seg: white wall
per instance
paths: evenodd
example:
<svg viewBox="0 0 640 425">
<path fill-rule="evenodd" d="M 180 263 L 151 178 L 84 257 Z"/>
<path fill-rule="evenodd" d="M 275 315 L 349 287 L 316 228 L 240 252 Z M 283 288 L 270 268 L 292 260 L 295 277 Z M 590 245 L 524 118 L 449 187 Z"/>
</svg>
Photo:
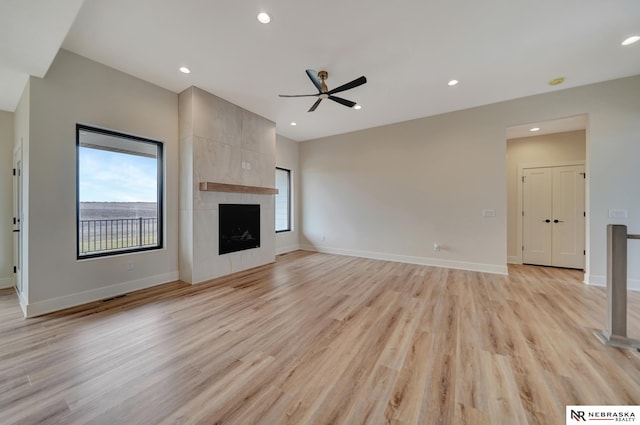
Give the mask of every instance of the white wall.
<svg viewBox="0 0 640 425">
<path fill-rule="evenodd" d="M 27 314 L 34 315 L 177 279 L 178 275 L 178 95 L 61 49 L 44 79 L 30 78 L 29 146 L 25 163 L 28 167 L 28 252 L 29 256 Z M 82 123 L 145 137 L 164 142 L 165 178 L 165 249 L 76 261 L 76 152 L 75 129 L 76 123 Z M 134 270 L 127 270 L 126 263 L 134 263 Z"/>
<path fill-rule="evenodd" d="M 300 197 L 299 188 L 299 143 L 280 135 L 276 135 L 276 166 L 282 168 L 290 170 L 291 186 L 291 231 L 276 233 L 276 254 L 280 254 L 300 249 L 299 236 L 300 223 L 299 218 L 299 201 Z"/>
<path fill-rule="evenodd" d="M 611 222 L 607 214 L 609 208 L 627 209 L 630 217 L 621 224 L 628 224 L 630 233 L 640 233 L 640 196 L 637 187 L 640 176 L 638 135 L 640 131 L 640 76 L 548 93 L 451 113 L 305 142 L 300 147 L 303 247 L 348 254 L 499 272 L 506 272 L 506 152 L 505 129 L 510 126 L 586 114 L 590 115 L 587 133 L 587 210 L 589 225 L 587 232 L 587 282 L 604 285 L 606 273 L 606 225 Z M 629 252 L 629 285 L 640 287 L 640 246 L 631 241 Z M 496 217 L 482 217 L 482 209 L 496 209 Z M 433 252 L 432 245 L 437 241 L 443 246 L 441 252 Z"/>
<path fill-rule="evenodd" d="M 507 140 L 507 249 L 509 262 L 517 263 L 522 251 L 518 242 L 518 233 L 519 233 L 517 216 L 518 208 L 517 202 L 518 176 L 518 167 L 524 164 L 549 164 L 564 161 L 586 160 L 586 134 L 585 130 L 574 131 L 513 139 Z"/>
<path fill-rule="evenodd" d="M 12 194 L 12 180 L 14 133 L 14 114 L 10 112 L 0 111 L 0 288 L 7 288 L 14 285 L 13 264 L 13 235 L 12 231 L 13 227 Z"/>
</svg>

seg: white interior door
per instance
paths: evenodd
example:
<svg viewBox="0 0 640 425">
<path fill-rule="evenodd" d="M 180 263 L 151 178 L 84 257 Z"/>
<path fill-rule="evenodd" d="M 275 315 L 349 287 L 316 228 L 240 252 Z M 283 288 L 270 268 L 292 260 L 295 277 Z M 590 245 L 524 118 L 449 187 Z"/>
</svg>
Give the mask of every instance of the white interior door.
<svg viewBox="0 0 640 425">
<path fill-rule="evenodd" d="M 22 250 L 21 225 L 23 221 L 22 183 L 22 152 L 20 147 L 14 151 L 14 158 L 13 165 L 14 169 L 13 186 L 13 237 L 14 261 L 16 284 L 17 290 L 22 294 Z"/>
<path fill-rule="evenodd" d="M 523 192 L 523 263 L 529 264 L 546 265 L 550 266 L 552 261 L 552 202 L 551 192 L 552 188 L 552 170 L 547 168 L 524 169 Z"/>
<path fill-rule="evenodd" d="M 553 199 L 552 266 L 575 268 L 584 268 L 584 237 L 585 229 L 584 204 L 585 182 L 583 165 L 574 165 L 576 166 L 553 167 Z"/>
<path fill-rule="evenodd" d="M 523 170 L 523 263 L 529 264 L 584 269 L 585 210 L 584 165 L 572 165 L 570 166 L 531 168 Z"/>
</svg>

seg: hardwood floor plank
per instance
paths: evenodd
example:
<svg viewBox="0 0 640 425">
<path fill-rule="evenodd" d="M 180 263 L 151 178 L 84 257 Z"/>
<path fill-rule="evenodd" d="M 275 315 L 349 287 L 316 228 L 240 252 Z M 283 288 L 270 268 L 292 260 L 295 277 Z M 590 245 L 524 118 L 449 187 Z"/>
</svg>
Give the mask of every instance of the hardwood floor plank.
<svg viewBox="0 0 640 425">
<path fill-rule="evenodd" d="M 315 424 L 547 424 L 563 422 L 565 404 L 640 404 L 640 352 L 605 347 L 592 335 L 593 329 L 605 327 L 606 296 L 605 289 L 582 284 L 582 271 L 511 265 L 507 276 L 299 251 L 277 257 L 277 262 L 194 286 L 178 282 L 138 291 L 106 303 L 97 302 L 32 319 L 23 319 L 15 293 L 0 289 L 0 421 L 3 425 L 26 424 Z M 628 292 L 629 336 L 640 336 L 640 293 Z"/>
</svg>

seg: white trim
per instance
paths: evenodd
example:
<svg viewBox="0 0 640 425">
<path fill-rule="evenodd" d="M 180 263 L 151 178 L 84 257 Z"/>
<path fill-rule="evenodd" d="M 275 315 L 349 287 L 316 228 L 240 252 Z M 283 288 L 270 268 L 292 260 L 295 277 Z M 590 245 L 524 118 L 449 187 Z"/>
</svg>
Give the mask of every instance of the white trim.
<svg viewBox="0 0 640 425">
<path fill-rule="evenodd" d="M 179 279 L 179 272 L 175 271 L 131 281 L 90 290 L 28 304 L 22 306 L 23 302 L 21 298 L 21 304 L 25 317 L 33 317 L 60 310 L 111 297 L 120 295 L 134 291 L 151 287 L 166 283 L 175 281 Z"/>
<path fill-rule="evenodd" d="M 293 245 L 289 245 L 281 247 L 276 247 L 276 255 L 278 255 L 286 253 L 295 251 L 300 249 L 300 245 L 298 244 L 291 244 Z"/>
<path fill-rule="evenodd" d="M 585 274 L 585 282 L 589 285 L 603 287 L 607 287 L 607 277 L 599 275 L 589 275 Z M 640 291 L 640 279 L 627 279 L 627 289 L 629 290 Z"/>
<path fill-rule="evenodd" d="M 519 256 L 508 256 L 507 259 L 507 263 L 510 264 L 522 264 L 522 262 L 520 258 L 517 257 Z"/>
<path fill-rule="evenodd" d="M 5 278 L 0 278 L 0 289 L 7 289 L 15 286 L 15 278 L 13 277 L 7 277 Z"/>
<path fill-rule="evenodd" d="M 338 255 L 351 256 L 405 263 L 447 268 L 505 275 L 509 273 L 506 265 L 499 265 L 478 263 L 455 261 L 422 257 L 406 256 L 388 253 L 384 253 L 326 247 L 321 247 L 309 245 L 300 245 L 303 250 L 334 254 Z"/>
</svg>

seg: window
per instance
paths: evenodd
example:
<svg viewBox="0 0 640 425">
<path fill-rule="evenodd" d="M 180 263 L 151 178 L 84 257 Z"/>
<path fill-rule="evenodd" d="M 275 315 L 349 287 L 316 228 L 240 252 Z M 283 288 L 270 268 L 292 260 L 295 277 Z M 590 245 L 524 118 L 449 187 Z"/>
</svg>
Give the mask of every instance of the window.
<svg viewBox="0 0 640 425">
<path fill-rule="evenodd" d="M 276 187 L 279 192 L 275 198 L 275 231 L 278 232 L 291 231 L 291 183 L 290 179 L 291 171 L 283 168 L 276 168 Z"/>
<path fill-rule="evenodd" d="M 77 259 L 162 248 L 163 240 L 162 233 L 163 225 L 162 202 L 163 184 L 163 146 L 160 142 L 77 124 L 76 129 L 77 153 Z"/>
</svg>

